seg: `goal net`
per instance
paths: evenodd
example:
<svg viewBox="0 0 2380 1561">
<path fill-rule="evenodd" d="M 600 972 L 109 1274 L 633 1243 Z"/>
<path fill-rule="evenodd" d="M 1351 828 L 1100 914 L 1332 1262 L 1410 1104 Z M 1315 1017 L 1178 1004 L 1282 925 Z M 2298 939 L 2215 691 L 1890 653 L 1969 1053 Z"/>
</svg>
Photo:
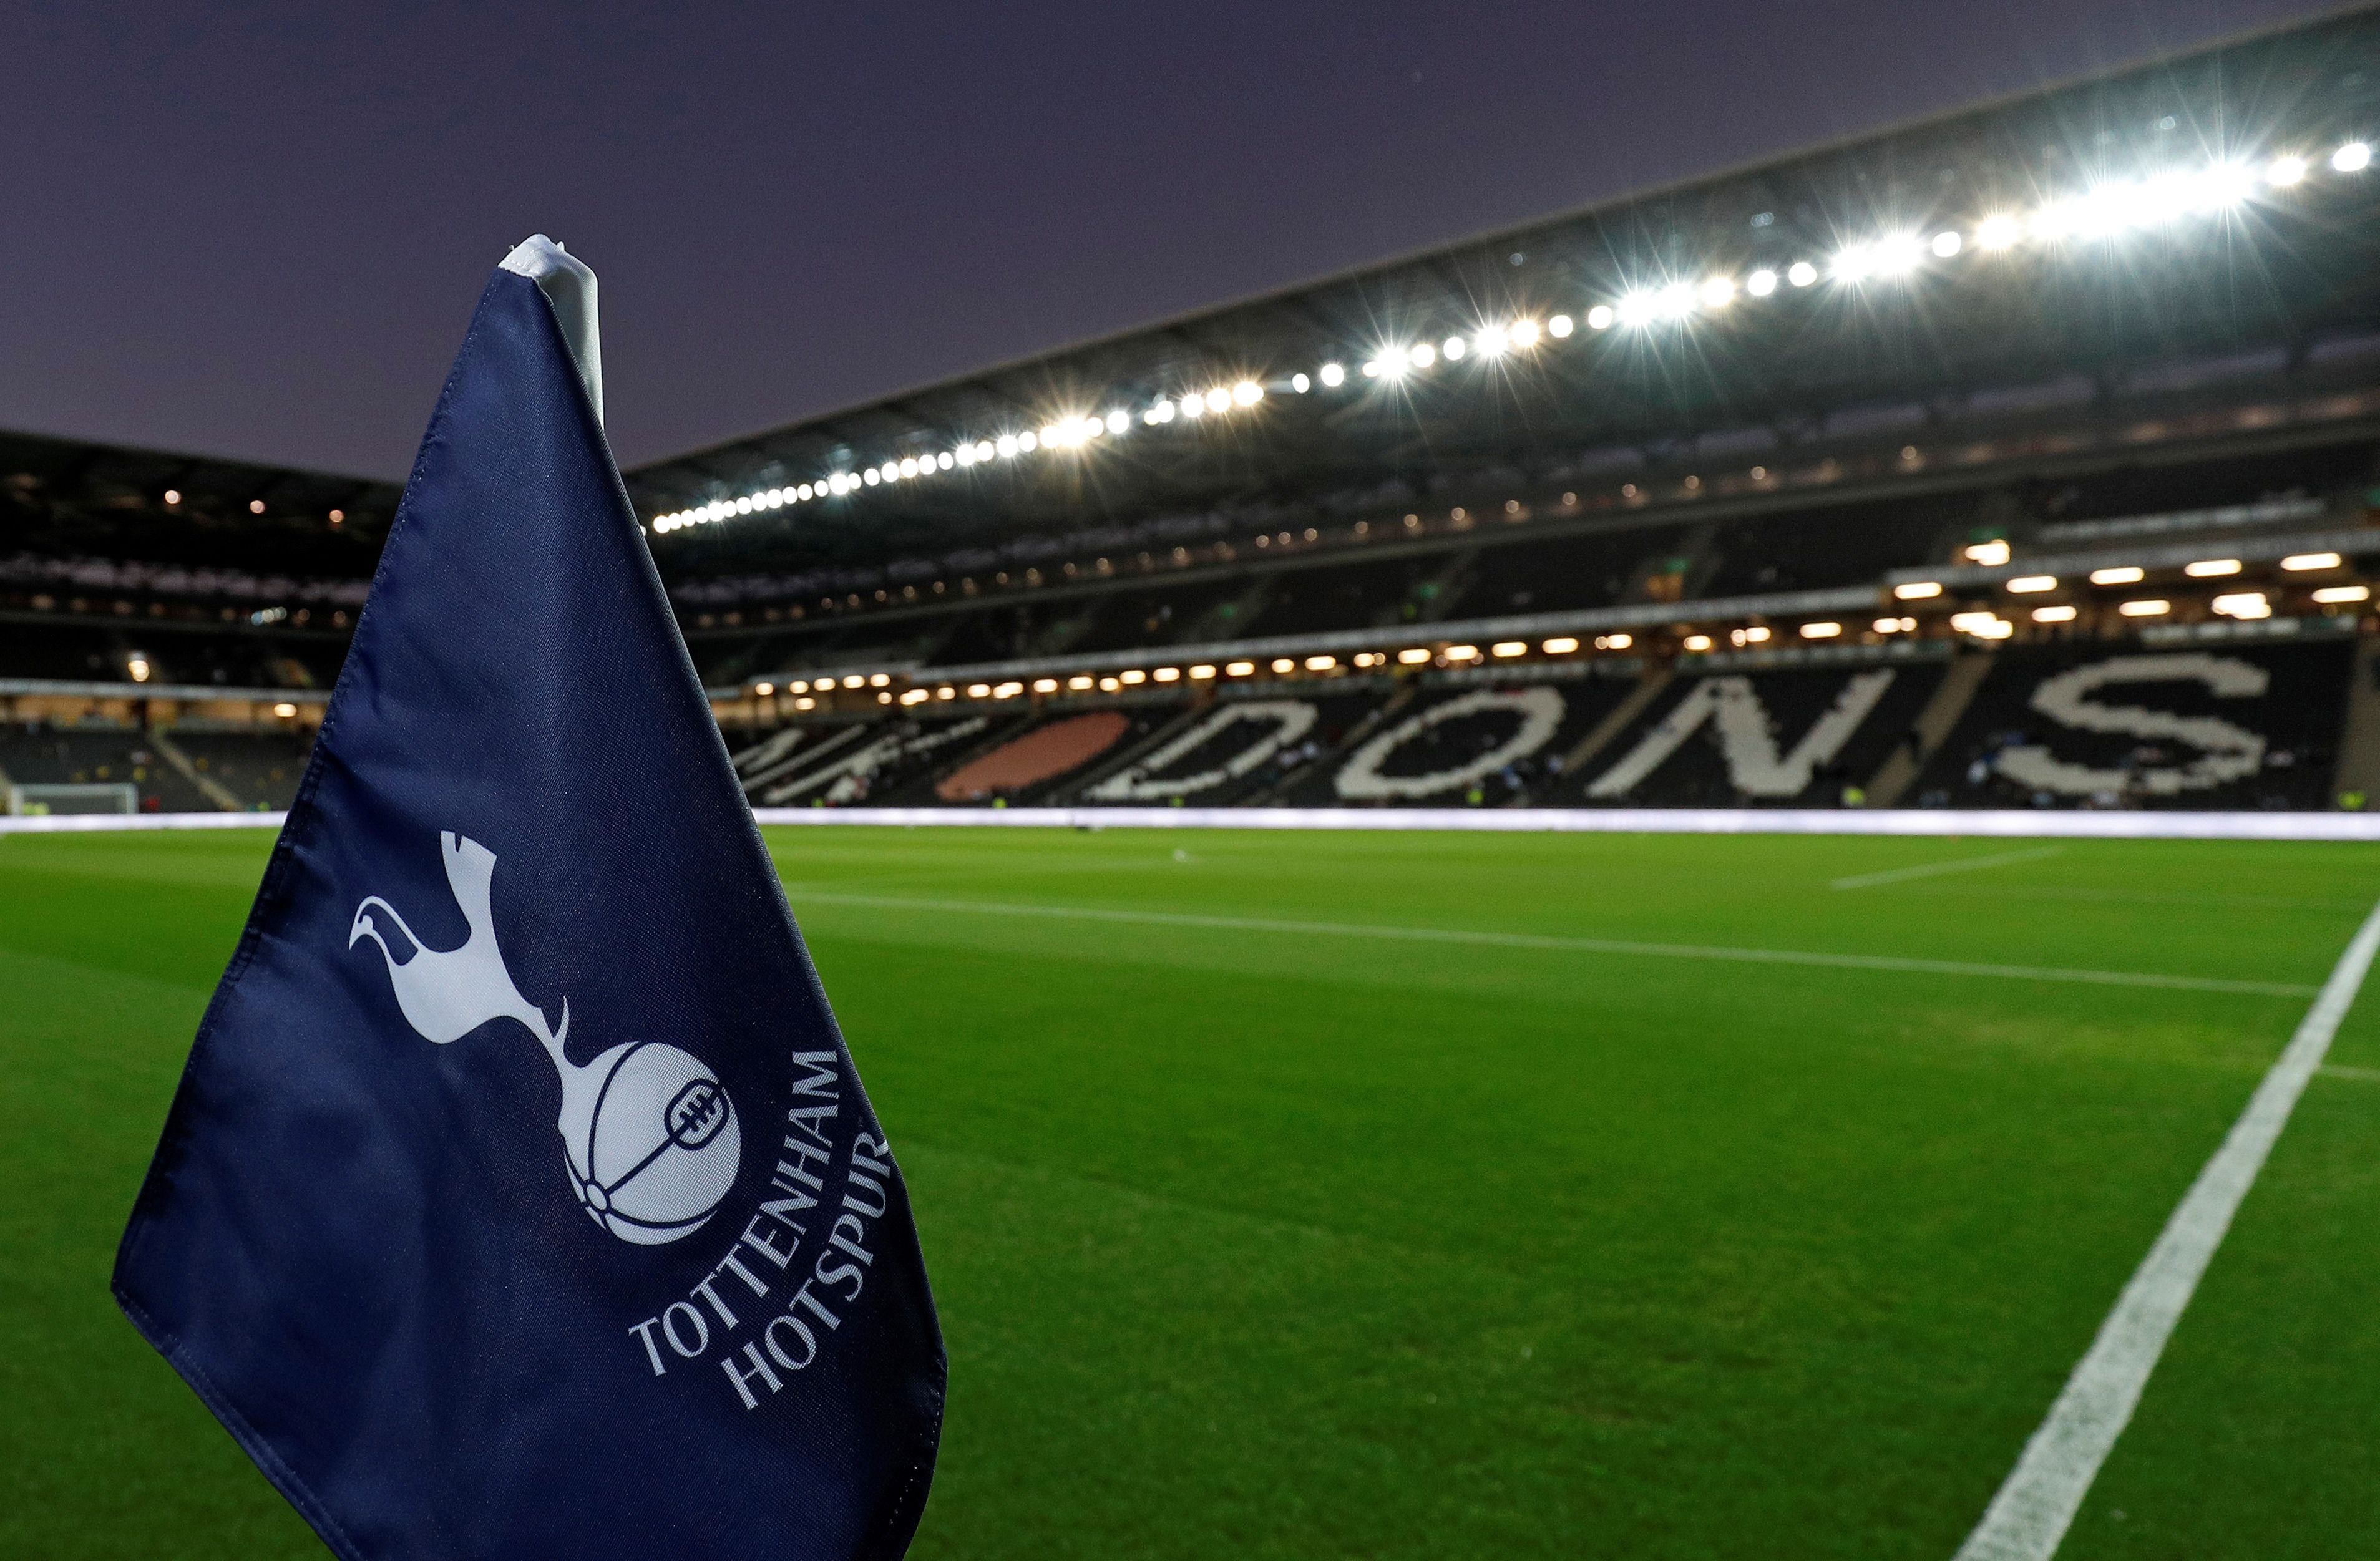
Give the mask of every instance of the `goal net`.
<svg viewBox="0 0 2380 1561">
<path fill-rule="evenodd" d="M 26 783 L 9 785 L 6 795 L 8 814 L 23 816 L 111 813 L 132 814 L 138 810 L 137 788 L 129 783 Z"/>
</svg>

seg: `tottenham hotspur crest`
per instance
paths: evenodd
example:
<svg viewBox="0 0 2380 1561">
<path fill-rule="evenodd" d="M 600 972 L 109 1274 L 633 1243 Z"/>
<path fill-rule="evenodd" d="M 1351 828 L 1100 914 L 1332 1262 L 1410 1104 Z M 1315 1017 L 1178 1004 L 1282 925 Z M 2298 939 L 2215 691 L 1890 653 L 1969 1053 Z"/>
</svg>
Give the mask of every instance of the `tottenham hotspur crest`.
<svg viewBox="0 0 2380 1561">
<path fill-rule="evenodd" d="M 428 1041 L 444 1046 L 499 1018 L 516 1020 L 539 1040 L 558 1071 L 562 1095 L 558 1122 L 571 1184 L 590 1218 L 621 1240 L 648 1246 L 674 1241 L 706 1224 L 734 1181 L 740 1162 L 740 1130 L 732 1102 L 715 1074 L 698 1059 L 679 1047 L 654 1041 L 624 1041 L 578 1067 L 565 1055 L 571 1013 L 565 998 L 558 1026 L 522 996 L 503 962 L 492 920 L 492 882 L 497 857 L 482 845 L 450 832 L 440 835 L 448 884 L 469 928 L 462 946 L 443 952 L 424 946 L 388 902 L 375 894 L 360 902 L 352 925 L 349 948 L 369 937 L 383 954 L 399 1008 L 411 1026 Z"/>
</svg>

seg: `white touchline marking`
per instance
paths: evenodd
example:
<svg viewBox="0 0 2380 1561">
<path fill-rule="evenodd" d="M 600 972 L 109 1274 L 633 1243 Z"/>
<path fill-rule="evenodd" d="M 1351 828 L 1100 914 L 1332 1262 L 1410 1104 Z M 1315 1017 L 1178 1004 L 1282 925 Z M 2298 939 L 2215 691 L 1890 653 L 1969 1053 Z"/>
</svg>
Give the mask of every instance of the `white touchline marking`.
<svg viewBox="0 0 2380 1561">
<path fill-rule="evenodd" d="M 1919 865 L 1832 879 L 1830 887 L 1836 889 L 1849 889 L 2031 861 L 2061 854 L 2064 846 L 2050 846 Z"/>
<path fill-rule="evenodd" d="M 987 902 L 843 893 L 787 885 L 795 902 L 1019 917 L 1096 921 L 1124 924 L 1528 949 L 1552 951 L 1785 964 L 2301 998 L 2316 990 L 2303 984 L 2055 967 L 2036 967 L 1925 959 L 1591 938 L 1475 930 L 1314 922 L 1092 907 Z"/>
<path fill-rule="evenodd" d="M 2380 906 L 2375 906 L 2356 933 L 2314 1002 L 2225 1140 L 2185 1194 L 1974 1530 L 1957 1553 L 1956 1561 L 2046 1561 L 2054 1555 L 2104 1461 L 2130 1419 L 2174 1327 L 2304 1089 L 2323 1060 L 2380 947 Z"/>
<path fill-rule="evenodd" d="M 2380 1082 L 2380 1069 L 2325 1063 L 2318 1070 L 2323 1075 L 2363 1082 Z"/>
</svg>

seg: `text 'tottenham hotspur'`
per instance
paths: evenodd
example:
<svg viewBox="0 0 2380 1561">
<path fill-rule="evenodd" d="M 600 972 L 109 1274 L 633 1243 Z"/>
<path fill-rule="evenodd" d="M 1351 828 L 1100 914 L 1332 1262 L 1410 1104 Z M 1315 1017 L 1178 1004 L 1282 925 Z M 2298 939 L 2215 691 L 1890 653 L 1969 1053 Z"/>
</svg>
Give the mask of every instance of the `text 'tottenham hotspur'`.
<svg viewBox="0 0 2380 1561">
<path fill-rule="evenodd" d="M 864 1290 L 874 1255 L 868 1245 L 869 1222 L 885 1215 L 892 1168 L 888 1144 L 864 1131 L 852 1140 L 838 1204 L 821 1207 L 833 1153 L 830 1132 L 839 1111 L 839 1077 L 835 1052 L 793 1052 L 796 1073 L 783 1142 L 766 1198 L 720 1263 L 681 1300 L 631 1328 L 657 1377 L 679 1361 L 701 1361 L 717 1340 L 723 1352 L 719 1363 L 747 1411 L 783 1388 L 786 1377 L 810 1367 L 821 1350 L 821 1329 L 831 1336 Z M 816 1256 L 806 1267 L 796 1263 L 814 1227 L 824 1233 Z M 739 1344 L 735 1336 L 749 1324 L 751 1337 Z"/>
</svg>

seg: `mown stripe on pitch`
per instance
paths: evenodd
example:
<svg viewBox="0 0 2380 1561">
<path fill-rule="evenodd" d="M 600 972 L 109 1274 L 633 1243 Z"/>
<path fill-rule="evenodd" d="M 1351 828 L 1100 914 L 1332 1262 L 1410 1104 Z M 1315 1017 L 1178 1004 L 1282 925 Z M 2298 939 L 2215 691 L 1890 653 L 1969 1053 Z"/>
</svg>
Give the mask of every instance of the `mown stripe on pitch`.
<svg viewBox="0 0 2380 1561">
<path fill-rule="evenodd" d="M 1628 957 L 1672 958 L 2265 996 L 2305 997 L 2318 990 L 2310 985 L 2146 973 L 2017 965 L 1915 958 L 1581 938 L 1493 931 L 1308 921 L 1111 908 L 994 902 L 847 893 L 787 885 L 795 905 L 814 904 L 1216 930 L 1466 945 Z"/>
</svg>

